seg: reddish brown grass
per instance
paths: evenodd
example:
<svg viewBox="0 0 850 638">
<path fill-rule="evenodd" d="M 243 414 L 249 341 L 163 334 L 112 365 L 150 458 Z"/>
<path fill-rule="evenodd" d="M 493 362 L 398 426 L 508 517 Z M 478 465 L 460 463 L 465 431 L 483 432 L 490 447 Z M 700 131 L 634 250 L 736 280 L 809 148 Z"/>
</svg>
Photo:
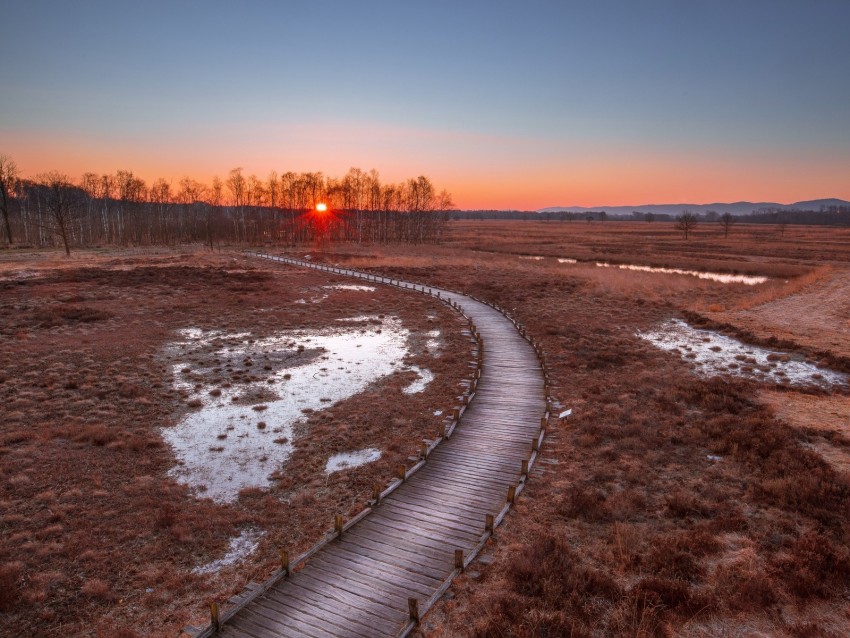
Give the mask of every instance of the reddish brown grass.
<svg viewBox="0 0 850 638">
<path fill-rule="evenodd" d="M 460 379 L 467 375 L 471 344 L 461 333 L 464 323 L 441 303 L 383 286 L 372 293 L 337 291 L 321 304 L 294 304 L 304 291 L 330 283 L 327 276 L 230 255 L 166 254 L 119 258 L 109 255 L 39 266 L 40 278 L 0 282 L 0 396 L 4 406 L 0 436 L 0 635 L 175 636 L 185 623 L 205 623 L 207 599 L 225 600 L 252 580 L 263 579 L 277 566 L 279 547 L 296 554 L 317 541 L 332 526 L 333 514 L 353 515 L 363 507 L 375 481 L 389 480 L 395 467 L 417 451 L 419 440 L 435 436 L 440 419 L 432 414 L 436 408 L 450 413 Z M 439 326 L 443 345 L 439 359 L 415 347 L 408 362 L 430 368 L 437 376 L 422 394 L 402 395 L 403 375 L 386 378 L 362 394 L 306 416 L 294 454 L 271 490 L 245 489 L 234 504 L 220 505 L 197 497 L 166 474 L 175 461 L 159 432 L 195 408 L 185 394 L 172 389 L 171 360 L 164 346 L 176 338 L 175 330 L 192 327 L 249 332 L 258 339 L 284 329 L 323 327 L 351 314 L 395 315 L 416 334 Z M 218 575 L 198 576 L 190 570 L 225 554 L 229 539 L 249 526 L 266 532 L 256 553 Z M 323 464 L 332 453 L 376 446 L 385 452 L 378 462 L 325 477 Z M 232 377 L 262 374 L 263 365 L 240 362 Z M 232 378 L 222 372 L 222 388 Z"/>
</svg>

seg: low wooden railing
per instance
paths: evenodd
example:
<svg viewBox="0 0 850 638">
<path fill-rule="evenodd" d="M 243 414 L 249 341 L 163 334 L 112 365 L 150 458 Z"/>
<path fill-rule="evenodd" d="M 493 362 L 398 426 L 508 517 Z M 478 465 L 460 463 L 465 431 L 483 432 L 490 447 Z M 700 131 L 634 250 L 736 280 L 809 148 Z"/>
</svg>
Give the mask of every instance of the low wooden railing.
<svg viewBox="0 0 850 638">
<path fill-rule="evenodd" d="M 476 345 L 474 371 L 468 379 L 468 389 L 460 396 L 460 405 L 454 407 L 450 422 L 442 424 L 436 438 L 423 440 L 419 448 L 419 455 L 413 466 L 399 465 L 395 476 L 382 490 L 380 482 L 374 486 L 372 496 L 362 511 L 347 521 L 339 514 L 335 515 L 333 529 L 326 533 L 324 538 L 299 555 L 291 557 L 287 549 L 279 550 L 280 568 L 262 583 L 251 583 L 238 595 L 231 597 L 225 609 L 217 600 L 210 603 L 210 623 L 206 628 L 184 627 L 184 632 L 197 638 L 208 638 L 215 635 L 222 626 L 244 607 L 304 565 L 311 557 L 366 517 L 386 498 L 426 464 L 428 457 L 441 442 L 449 438 L 459 425 L 469 403 L 474 399 L 483 364 L 483 339 L 474 323 L 458 303 L 441 295 L 440 291 L 424 285 L 405 282 L 386 277 L 286 257 L 255 253 L 248 253 L 258 257 L 343 275 L 358 277 L 369 281 L 411 290 L 436 297 L 466 319 L 472 339 Z M 418 602 L 411 598 L 409 614 L 418 616 Z M 425 611 L 434 603 L 429 599 L 424 606 Z M 451 579 L 441 588 L 442 592 L 451 583 Z M 493 526 L 489 516 L 486 525 Z M 403 635 L 410 631 L 405 629 Z M 499 522 L 504 514 L 500 514 Z"/>
</svg>

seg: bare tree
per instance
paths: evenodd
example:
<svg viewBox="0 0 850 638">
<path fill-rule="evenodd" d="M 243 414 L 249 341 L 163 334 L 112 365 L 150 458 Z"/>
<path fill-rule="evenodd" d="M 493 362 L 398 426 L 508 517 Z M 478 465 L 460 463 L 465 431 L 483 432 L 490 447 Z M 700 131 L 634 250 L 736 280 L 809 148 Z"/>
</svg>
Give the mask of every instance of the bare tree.
<svg viewBox="0 0 850 638">
<path fill-rule="evenodd" d="M 72 237 L 72 225 L 79 212 L 85 193 L 82 189 L 73 185 L 69 177 L 54 171 L 38 176 L 38 183 L 43 189 L 45 207 L 52 225 L 52 230 L 61 238 L 67 257 L 71 254 L 70 245 Z"/>
<path fill-rule="evenodd" d="M 7 156 L 0 154 L 0 212 L 2 212 L 7 241 L 10 246 L 13 242 L 9 212 L 10 203 L 18 180 L 17 166 L 13 160 Z"/>
<path fill-rule="evenodd" d="M 738 220 L 729 212 L 725 212 L 719 217 L 719 222 L 722 226 L 724 230 L 724 238 L 728 238 L 728 235 L 731 228 Z"/>
<path fill-rule="evenodd" d="M 685 241 L 689 238 L 689 234 L 696 228 L 698 221 L 698 217 L 689 211 L 684 211 L 682 214 L 676 217 L 676 228 L 683 232 Z"/>
</svg>

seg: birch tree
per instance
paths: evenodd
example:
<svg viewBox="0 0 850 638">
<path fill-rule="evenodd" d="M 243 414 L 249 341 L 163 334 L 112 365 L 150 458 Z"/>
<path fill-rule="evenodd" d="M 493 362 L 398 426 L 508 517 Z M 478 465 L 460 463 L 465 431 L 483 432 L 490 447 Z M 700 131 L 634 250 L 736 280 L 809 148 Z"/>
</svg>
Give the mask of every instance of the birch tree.
<svg viewBox="0 0 850 638">
<path fill-rule="evenodd" d="M 10 218 L 10 210 L 12 196 L 15 191 L 18 179 L 17 167 L 15 163 L 12 159 L 5 155 L 0 154 L 0 212 L 2 215 L 7 242 L 10 246 L 13 242 Z"/>
</svg>

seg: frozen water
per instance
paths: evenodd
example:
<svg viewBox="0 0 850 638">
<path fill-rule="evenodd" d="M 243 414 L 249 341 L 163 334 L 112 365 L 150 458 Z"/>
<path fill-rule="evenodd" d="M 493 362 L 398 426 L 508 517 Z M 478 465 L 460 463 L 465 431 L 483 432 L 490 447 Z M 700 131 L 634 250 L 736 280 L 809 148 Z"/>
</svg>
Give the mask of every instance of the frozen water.
<svg viewBox="0 0 850 638">
<path fill-rule="evenodd" d="M 428 338 L 425 344 L 425 347 L 429 354 L 436 355 L 442 345 L 439 339 L 441 332 L 437 329 L 426 332 L 426 335 Z"/>
<path fill-rule="evenodd" d="M 418 366 L 408 366 L 407 369 L 417 373 L 419 378 L 415 380 L 401 391 L 406 394 L 415 394 L 423 391 L 434 378 L 434 374 L 430 370 L 417 367 Z"/>
<path fill-rule="evenodd" d="M 322 287 L 325 289 L 354 291 L 372 292 L 376 290 L 375 287 L 366 285 L 342 284 L 336 284 L 332 285 L 327 285 Z"/>
<path fill-rule="evenodd" d="M 219 502 L 235 501 L 241 489 L 249 487 L 267 487 L 270 483 L 269 475 L 290 457 L 293 450 L 294 425 L 302 418 L 305 410 L 321 410 L 362 391 L 378 379 L 408 368 L 401 362 L 407 353 L 408 331 L 395 316 L 375 322 L 313 331 L 282 331 L 273 336 L 249 343 L 244 334 L 234 335 L 196 329 L 182 331 L 185 341 L 171 345 L 183 360 L 172 367 L 174 388 L 185 392 L 190 403 L 200 406 L 173 427 L 163 428 L 162 436 L 172 448 L 179 464 L 168 472 L 180 482 L 196 488 L 199 494 Z M 230 362 L 266 358 L 278 368 L 262 373 L 263 379 L 249 376 L 233 381 L 230 388 L 211 383 L 210 370 L 189 363 L 193 355 L 214 349 L 214 356 Z"/>
<path fill-rule="evenodd" d="M 741 283 L 747 285 L 754 285 L 766 282 L 769 278 L 762 276 L 736 275 L 732 274 L 699 271 L 674 268 L 652 267 L 639 265 L 625 264 L 610 264 L 602 262 L 596 262 L 596 266 L 601 267 L 617 268 L 626 270 L 670 274 L 686 275 L 719 282 L 724 283 Z"/>
<path fill-rule="evenodd" d="M 577 260 L 576 259 L 568 258 L 559 258 L 556 260 L 560 263 L 563 263 L 576 264 Z"/>
<path fill-rule="evenodd" d="M 676 353 L 692 362 L 700 373 L 706 376 L 725 374 L 752 378 L 762 381 L 795 385 L 829 388 L 848 384 L 848 375 L 841 372 L 826 370 L 788 354 L 745 344 L 733 338 L 707 330 L 697 329 L 678 319 L 671 319 L 664 322 L 655 330 L 637 335 L 664 350 Z"/>
<path fill-rule="evenodd" d="M 217 573 L 223 568 L 227 566 L 232 565 L 253 553 L 257 548 L 261 539 L 265 533 L 257 530 L 249 530 L 242 531 L 240 535 L 230 539 L 228 552 L 220 559 L 214 560 L 209 563 L 193 568 L 192 573 L 201 575 Z"/>
<path fill-rule="evenodd" d="M 538 261 L 546 258 L 544 256 L 522 255 L 518 257 L 521 259 Z"/>
<path fill-rule="evenodd" d="M 325 474 L 330 474 L 337 471 L 361 466 L 379 460 L 382 454 L 381 451 L 375 448 L 368 448 L 359 451 L 342 453 L 334 455 L 328 459 L 325 469 Z"/>
</svg>

